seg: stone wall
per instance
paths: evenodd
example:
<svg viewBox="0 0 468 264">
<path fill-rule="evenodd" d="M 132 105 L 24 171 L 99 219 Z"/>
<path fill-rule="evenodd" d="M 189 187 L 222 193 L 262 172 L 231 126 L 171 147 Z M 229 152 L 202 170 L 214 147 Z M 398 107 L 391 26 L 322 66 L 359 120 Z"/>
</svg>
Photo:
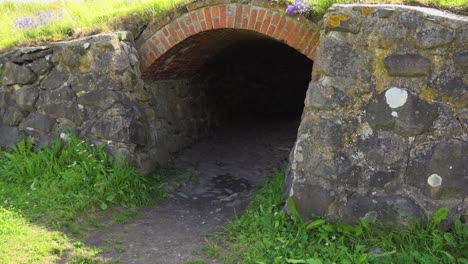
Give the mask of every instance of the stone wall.
<svg viewBox="0 0 468 264">
<path fill-rule="evenodd" d="M 132 34 L 127 32 L 104 34 L 73 41 L 56 43 L 40 47 L 15 49 L 0 55 L 0 147 L 7 147 L 30 135 L 34 143 L 42 146 L 63 133 L 74 131 L 80 136 L 88 138 L 98 144 L 108 141 L 108 148 L 112 153 L 131 158 L 137 166 L 142 166 L 147 155 L 142 153 L 147 153 L 154 143 L 148 132 L 149 120 L 156 118 L 146 109 L 151 95 L 144 90 L 144 84 L 140 77 L 138 53 L 135 47 Z"/>
<path fill-rule="evenodd" d="M 427 220 L 437 208 L 449 207 L 451 216 L 460 217 L 467 214 L 468 202 L 468 147 L 467 138 L 468 114 L 467 110 L 468 100 L 468 18 L 449 14 L 432 9 L 389 5 L 334 5 L 327 13 L 323 21 L 320 41 L 313 72 L 313 79 L 309 86 L 302 119 L 296 143 L 291 155 L 287 181 L 287 192 L 294 200 L 300 212 L 307 216 L 314 214 L 325 215 L 351 222 L 363 218 L 394 224 L 405 224 L 408 219 L 399 215 L 406 211 L 421 220 Z"/>
</svg>

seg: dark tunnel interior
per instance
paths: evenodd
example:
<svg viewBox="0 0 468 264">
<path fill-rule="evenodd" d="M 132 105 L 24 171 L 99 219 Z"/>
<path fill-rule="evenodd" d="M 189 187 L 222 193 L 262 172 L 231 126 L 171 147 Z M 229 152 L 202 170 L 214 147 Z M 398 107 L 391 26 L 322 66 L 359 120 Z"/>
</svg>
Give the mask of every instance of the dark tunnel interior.
<svg viewBox="0 0 468 264">
<path fill-rule="evenodd" d="M 205 89 L 209 108 L 214 112 L 220 114 L 221 123 L 234 119 L 249 117 L 254 118 L 282 119 L 289 118 L 296 119 L 300 117 L 304 106 L 304 99 L 311 76 L 313 61 L 287 45 L 272 39 L 250 39 L 237 42 L 227 47 L 213 57 L 204 65 L 200 68 L 194 78 L 194 83 L 201 86 Z"/>
</svg>

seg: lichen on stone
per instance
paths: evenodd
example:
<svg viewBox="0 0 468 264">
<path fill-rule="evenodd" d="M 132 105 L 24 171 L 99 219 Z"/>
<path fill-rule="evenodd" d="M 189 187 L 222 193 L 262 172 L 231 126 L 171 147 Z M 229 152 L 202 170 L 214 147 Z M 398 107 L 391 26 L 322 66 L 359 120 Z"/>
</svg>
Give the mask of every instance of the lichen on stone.
<svg viewBox="0 0 468 264">
<path fill-rule="evenodd" d="M 345 14 L 338 14 L 336 15 L 331 15 L 327 17 L 326 22 L 328 24 L 334 27 L 336 27 L 340 26 L 342 21 L 346 21 L 349 20 L 349 16 Z"/>
</svg>

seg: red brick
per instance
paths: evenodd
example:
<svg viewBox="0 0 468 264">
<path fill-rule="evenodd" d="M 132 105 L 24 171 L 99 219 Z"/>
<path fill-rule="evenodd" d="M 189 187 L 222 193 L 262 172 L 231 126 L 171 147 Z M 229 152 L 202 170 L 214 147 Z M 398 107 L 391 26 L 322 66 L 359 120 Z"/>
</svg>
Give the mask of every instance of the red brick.
<svg viewBox="0 0 468 264">
<path fill-rule="evenodd" d="M 260 30 L 262 33 L 266 34 L 268 29 L 270 25 L 272 14 L 272 12 L 268 10 L 266 12 L 265 18 L 262 24 L 262 26 Z"/>
<path fill-rule="evenodd" d="M 262 26 L 262 22 L 257 21 L 254 28 L 255 31 L 260 32 L 261 26 Z"/>
<path fill-rule="evenodd" d="M 282 40 L 286 40 L 290 32 L 292 32 L 292 30 L 294 26 L 294 24 L 293 20 L 290 20 L 286 19 L 286 23 L 280 35 L 279 39 Z"/>
<path fill-rule="evenodd" d="M 283 30 L 286 23 L 286 18 L 284 17 L 282 17 L 279 22 L 276 30 L 274 35 L 272 36 L 276 39 L 278 39 L 280 36 Z"/>
<path fill-rule="evenodd" d="M 259 10 L 257 9 L 251 9 L 250 15 L 249 19 L 248 28 L 249 29 L 253 30 L 255 26 L 256 21 L 258 13 L 259 13 Z"/>
<path fill-rule="evenodd" d="M 256 30 L 254 31 L 260 32 L 262 25 L 263 22 L 265 18 L 265 11 L 264 9 L 260 9 L 260 10 L 257 15 L 257 18 L 254 29 Z"/>
<path fill-rule="evenodd" d="M 157 58 L 156 55 L 152 52 L 149 53 L 149 58 L 150 58 L 152 62 L 156 61 Z"/>
<path fill-rule="evenodd" d="M 211 14 L 210 8 L 204 8 L 205 19 L 208 30 L 213 28 L 213 26 Z"/>
<path fill-rule="evenodd" d="M 236 10 L 236 14 L 235 25 L 236 28 L 241 28 L 242 26 L 242 21 L 243 15 L 242 17 L 243 11 L 243 10 L 242 6 L 238 6 Z"/>
<path fill-rule="evenodd" d="M 186 38 L 192 35 L 189 29 L 182 19 L 179 19 L 178 22 L 180 26 L 181 27 L 184 34 Z"/>
<path fill-rule="evenodd" d="M 220 18 L 219 20 L 219 18 L 215 18 L 213 23 L 214 25 L 215 26 L 212 28 L 217 29 L 221 28 Z"/>
<path fill-rule="evenodd" d="M 195 29 L 195 32 L 198 33 L 202 31 L 202 29 L 200 25 L 200 21 L 199 21 L 197 12 L 193 11 L 190 15 L 192 21 L 192 25 Z"/>
<path fill-rule="evenodd" d="M 176 32 L 175 28 L 174 28 L 173 24 L 170 24 L 168 27 L 168 29 L 172 39 L 177 43 L 181 41 L 181 40 Z"/>
<path fill-rule="evenodd" d="M 211 12 L 213 20 L 213 28 L 218 29 L 216 28 L 221 28 L 220 18 L 219 13 L 219 7 L 217 6 L 211 8 Z"/>
<path fill-rule="evenodd" d="M 227 27 L 229 28 L 233 28 L 234 26 L 234 17 L 230 16 L 229 18 L 228 16 Z"/>
<path fill-rule="evenodd" d="M 226 28 L 227 26 L 227 9 L 226 5 L 224 5 L 220 7 L 220 14 L 221 26 L 222 28 Z"/>
<path fill-rule="evenodd" d="M 298 23 L 296 23 L 294 27 L 289 34 L 286 40 L 286 43 L 290 45 L 293 43 L 297 36 L 298 30 L 299 32 L 300 24 Z"/>
<path fill-rule="evenodd" d="M 249 19 L 251 8 L 248 6 L 247 6 L 243 8 L 242 26 L 243 29 L 247 29 L 248 27 Z"/>
<path fill-rule="evenodd" d="M 177 35 L 180 40 L 181 41 L 185 39 L 186 39 L 186 37 L 183 32 L 183 31 L 180 26 L 178 22 L 179 21 L 175 21 L 170 24 L 173 26 L 175 31 L 176 31 Z"/>
<path fill-rule="evenodd" d="M 166 37 L 159 33 L 159 38 L 166 49 L 168 50 L 171 48 L 171 44 L 170 46 L 169 43 L 166 39 Z"/>
<path fill-rule="evenodd" d="M 276 26 L 280 20 L 281 17 L 279 13 L 275 13 L 273 16 L 271 24 Z"/>
<path fill-rule="evenodd" d="M 219 7 L 215 6 L 217 7 L 212 7 L 211 9 L 213 18 L 219 18 Z"/>
<path fill-rule="evenodd" d="M 163 32 L 166 37 L 170 36 L 169 35 L 169 32 L 166 27 L 165 29 L 164 27 Z"/>
<path fill-rule="evenodd" d="M 303 40 L 298 48 L 298 50 L 302 52 L 303 53 L 305 53 L 305 51 L 308 46 L 310 39 L 312 39 L 314 37 L 314 33 L 311 31 L 307 31 L 305 36 Z"/>
<path fill-rule="evenodd" d="M 293 43 L 290 44 L 292 47 L 297 48 L 304 37 L 305 33 L 306 33 L 307 27 L 299 24 L 300 26 L 300 28 L 294 39 Z"/>
<path fill-rule="evenodd" d="M 274 25 L 270 25 L 266 34 L 269 36 L 273 37 L 274 34 L 276 30 L 276 27 Z"/>
</svg>

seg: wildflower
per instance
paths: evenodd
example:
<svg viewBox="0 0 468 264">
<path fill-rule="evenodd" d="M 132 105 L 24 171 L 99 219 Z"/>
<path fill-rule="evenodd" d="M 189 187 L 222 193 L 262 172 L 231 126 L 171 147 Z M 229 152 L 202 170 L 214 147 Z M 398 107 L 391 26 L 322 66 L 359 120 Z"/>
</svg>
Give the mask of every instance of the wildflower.
<svg viewBox="0 0 468 264">
<path fill-rule="evenodd" d="M 7 204 L 8 204 L 8 200 L 5 200 L 4 203 Z"/>
<path fill-rule="evenodd" d="M 16 18 L 14 23 L 13 28 L 22 29 L 29 29 L 38 28 L 51 25 L 55 20 L 59 20 L 63 17 L 63 13 L 57 13 L 41 11 L 39 12 L 38 12 L 32 16 L 25 16 L 18 18 Z"/>
<path fill-rule="evenodd" d="M 62 133 L 61 132 L 60 137 L 63 141 L 68 143 L 69 141 L 70 143 L 70 138 L 66 133 Z"/>
<path fill-rule="evenodd" d="M 310 9 L 311 8 L 307 7 L 307 2 L 304 0 L 296 0 L 295 2 L 287 7 L 286 11 L 288 14 L 297 13 L 301 14 L 305 12 L 310 11 Z"/>
<path fill-rule="evenodd" d="M 329 246 L 329 244 L 327 243 L 324 244 L 327 246 Z"/>
<path fill-rule="evenodd" d="M 332 240 L 336 240 L 336 236 L 332 236 L 331 238 Z"/>
</svg>

